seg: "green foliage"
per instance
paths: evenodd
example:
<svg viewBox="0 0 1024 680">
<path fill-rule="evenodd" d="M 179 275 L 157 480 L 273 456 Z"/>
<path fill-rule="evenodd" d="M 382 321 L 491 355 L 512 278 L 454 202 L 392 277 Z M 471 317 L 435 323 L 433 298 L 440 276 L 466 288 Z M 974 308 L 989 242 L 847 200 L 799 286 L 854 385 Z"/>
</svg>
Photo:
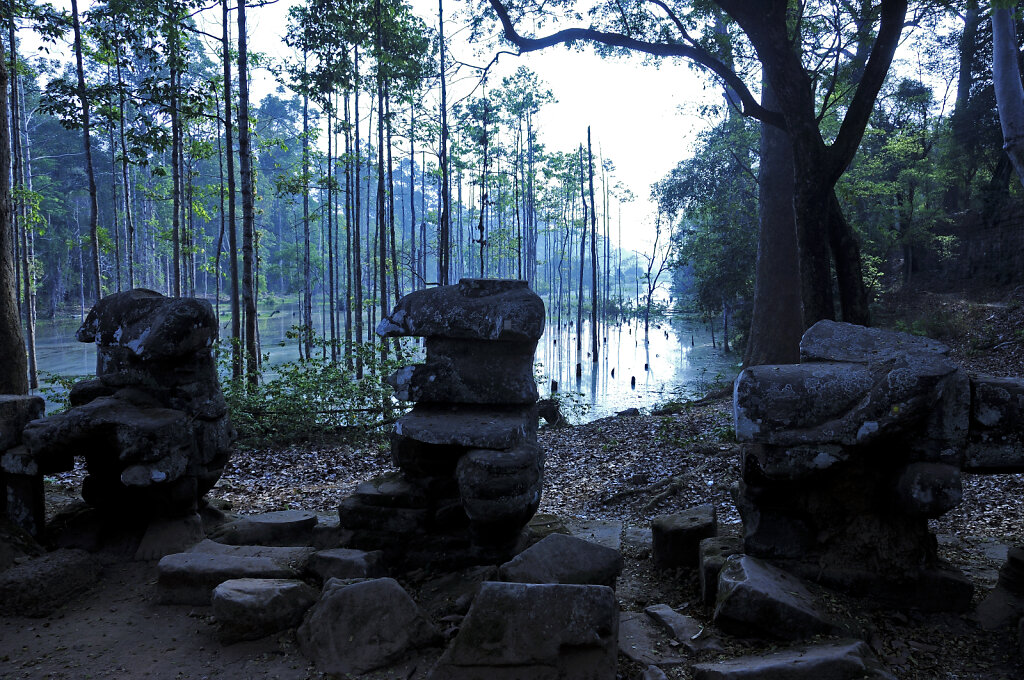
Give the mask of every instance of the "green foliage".
<svg viewBox="0 0 1024 680">
<path fill-rule="evenodd" d="M 312 358 L 288 362 L 260 369 L 258 384 L 252 387 L 244 378 L 224 381 L 222 385 L 232 420 L 241 440 L 250 444 L 308 440 L 321 441 L 366 436 L 393 420 L 404 408 L 393 398 L 393 389 L 382 379 L 407 363 L 407 359 L 392 358 L 383 362 L 373 346 L 366 344 L 354 346 L 350 359 L 353 366 L 358 356 L 362 360 L 365 372 L 360 379 L 344 359 L 335 364 L 323 356 L 328 343 L 321 338 L 314 338 L 316 350 Z M 229 373 L 230 353 L 221 352 L 222 374 Z M 302 329 L 294 328 L 293 333 L 301 333 Z"/>
<path fill-rule="evenodd" d="M 67 411 L 70 406 L 69 398 L 71 389 L 75 383 L 95 377 L 88 375 L 80 376 L 62 375 L 50 372 L 41 371 L 39 375 L 40 381 L 39 393 L 52 405 L 57 405 L 56 409 L 49 411 L 48 415 L 53 415 Z"/>
</svg>

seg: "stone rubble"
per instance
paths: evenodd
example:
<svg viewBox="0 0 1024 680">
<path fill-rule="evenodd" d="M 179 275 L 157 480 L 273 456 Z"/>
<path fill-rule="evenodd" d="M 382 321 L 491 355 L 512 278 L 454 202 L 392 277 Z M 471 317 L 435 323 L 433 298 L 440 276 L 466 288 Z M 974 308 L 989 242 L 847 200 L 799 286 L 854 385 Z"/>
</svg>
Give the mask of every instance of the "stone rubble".
<svg viewBox="0 0 1024 680">
<path fill-rule="evenodd" d="M 651 523 L 653 546 L 653 558 L 656 565 L 663 568 L 668 568 L 684 566 L 691 567 L 698 564 L 700 541 L 717 536 L 717 514 L 713 505 L 706 504 L 688 509 L 680 513 L 656 517 Z"/>
</svg>

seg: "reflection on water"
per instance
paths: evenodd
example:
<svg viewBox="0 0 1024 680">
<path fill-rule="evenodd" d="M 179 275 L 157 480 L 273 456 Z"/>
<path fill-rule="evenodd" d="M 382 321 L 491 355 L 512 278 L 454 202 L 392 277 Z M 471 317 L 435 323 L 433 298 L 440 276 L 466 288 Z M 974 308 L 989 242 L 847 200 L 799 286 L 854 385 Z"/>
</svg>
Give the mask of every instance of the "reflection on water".
<svg viewBox="0 0 1024 680">
<path fill-rule="evenodd" d="M 577 356 L 575 324 L 558 327 L 549 323 L 537 347 L 536 362 L 542 396 L 548 396 L 552 381 L 557 381 L 559 393 L 575 393 L 571 399 L 584 405 L 583 421 L 601 418 L 631 407 L 646 409 L 669 400 L 692 397 L 716 379 L 731 380 L 736 374 L 739 357 L 712 346 L 710 335 L 701 324 L 678 321 L 653 326 L 645 342 L 642 321 L 602 326 L 597 362 L 591 357 L 589 323 L 584 321 L 581 356 Z M 65 376 L 94 375 L 96 361 L 92 343 L 79 343 L 74 338 L 81 319 L 76 317 L 39 321 L 37 325 L 37 356 L 41 382 L 45 384 L 44 372 Z M 298 359 L 297 341 L 287 335 L 300 318 L 297 303 L 267 305 L 261 309 L 259 325 L 262 352 L 269 356 L 267 366 Z M 222 304 L 221 338 L 229 336 L 230 326 L 226 306 Z M 580 375 L 575 374 L 577 362 L 580 366 Z"/>
</svg>

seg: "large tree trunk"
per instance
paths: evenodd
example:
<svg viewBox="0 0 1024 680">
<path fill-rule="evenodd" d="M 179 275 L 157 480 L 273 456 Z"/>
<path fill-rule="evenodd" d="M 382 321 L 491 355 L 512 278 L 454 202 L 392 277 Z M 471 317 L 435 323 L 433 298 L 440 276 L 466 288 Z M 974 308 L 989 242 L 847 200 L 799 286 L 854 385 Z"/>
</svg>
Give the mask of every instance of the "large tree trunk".
<svg viewBox="0 0 1024 680">
<path fill-rule="evenodd" d="M 754 299 L 749 339 L 743 365 L 798 363 L 799 359 L 799 343 L 803 330 L 802 306 L 794 208 L 792 199 L 794 178 L 791 142 L 786 131 L 762 122 L 760 143 L 759 190 L 759 234 Z M 771 86 L 765 81 L 763 89 L 762 106 L 774 110 L 778 105 Z"/>
<path fill-rule="evenodd" d="M 439 29 L 440 61 L 439 73 L 441 93 L 439 112 L 441 129 L 439 159 L 442 185 L 441 190 L 441 209 L 439 222 L 438 259 L 439 285 L 448 285 L 449 281 L 450 239 L 450 185 L 447 148 L 449 131 L 448 129 L 445 66 L 445 53 L 443 19 L 443 0 L 438 0 Z"/>
<path fill-rule="evenodd" d="M 247 46 L 245 0 L 238 0 L 237 11 L 238 41 L 239 93 L 238 125 L 240 169 L 243 217 L 242 240 L 243 271 L 242 276 L 242 293 L 245 312 L 245 357 L 247 380 L 251 386 L 258 382 L 257 365 L 258 358 L 257 337 L 257 311 L 255 282 L 255 252 L 254 247 L 255 225 L 252 157 L 249 124 L 249 92 L 247 70 Z"/>
<path fill-rule="evenodd" d="M 1024 88 L 1022 84 L 1018 61 L 1018 53 L 1013 18 L 1013 10 L 1009 8 L 993 8 L 992 13 L 993 45 L 993 78 L 999 116 L 1004 142 L 1003 148 L 1007 153 L 1020 180 L 1024 184 Z"/>
<path fill-rule="evenodd" d="M 28 394 L 27 361 L 18 308 L 16 285 L 16 271 L 14 259 L 14 229 L 10 185 L 11 163 L 10 134 L 8 119 L 8 101 L 5 93 L 0 99 L 0 356 L 5 357 L 5 369 L 0 371 L 0 394 Z M 0 92 L 6 93 L 8 85 L 8 75 L 3 47 L 0 43 Z"/>
</svg>

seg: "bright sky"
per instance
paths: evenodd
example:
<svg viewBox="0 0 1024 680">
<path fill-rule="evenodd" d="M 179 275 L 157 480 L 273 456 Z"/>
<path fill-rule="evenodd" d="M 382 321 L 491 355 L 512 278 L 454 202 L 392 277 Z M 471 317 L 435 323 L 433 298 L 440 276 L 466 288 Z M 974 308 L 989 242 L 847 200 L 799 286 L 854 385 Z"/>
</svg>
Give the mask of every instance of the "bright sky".
<svg viewBox="0 0 1024 680">
<path fill-rule="evenodd" d="M 490 83 L 496 85 L 522 65 L 534 71 L 553 92 L 557 102 L 545 105 L 537 119 L 539 134 L 547 149 L 569 151 L 586 141 L 587 125 L 591 126 L 595 155 L 599 150 L 616 165 L 616 179 L 632 191 L 637 200 L 622 207 L 622 244 L 630 249 L 646 249 L 653 240 L 653 206 L 649 199 L 650 185 L 663 176 L 682 159 L 692 154 L 691 145 L 698 131 L 709 124 L 698 116 L 699 104 L 721 102 L 719 88 L 705 86 L 705 81 L 683 63 L 666 61 L 659 67 L 641 64 L 640 59 L 614 60 L 598 58 L 588 47 L 583 53 L 559 47 L 518 57 L 503 55 L 491 72 Z M 251 49 L 283 56 L 287 10 L 295 0 L 282 0 L 275 4 L 249 11 L 248 15 Z M 491 57 L 477 56 L 459 31 L 464 24 L 450 13 L 468 9 L 465 1 L 446 0 L 445 30 L 451 41 L 451 58 L 471 64 L 485 64 Z M 412 0 L 414 10 L 430 26 L 437 27 L 437 0 Z M 471 78 L 449 87 L 449 102 L 464 96 Z M 265 76 L 255 95 L 271 91 L 277 86 Z M 614 240 L 618 211 L 613 207 L 612 226 Z"/>
</svg>

